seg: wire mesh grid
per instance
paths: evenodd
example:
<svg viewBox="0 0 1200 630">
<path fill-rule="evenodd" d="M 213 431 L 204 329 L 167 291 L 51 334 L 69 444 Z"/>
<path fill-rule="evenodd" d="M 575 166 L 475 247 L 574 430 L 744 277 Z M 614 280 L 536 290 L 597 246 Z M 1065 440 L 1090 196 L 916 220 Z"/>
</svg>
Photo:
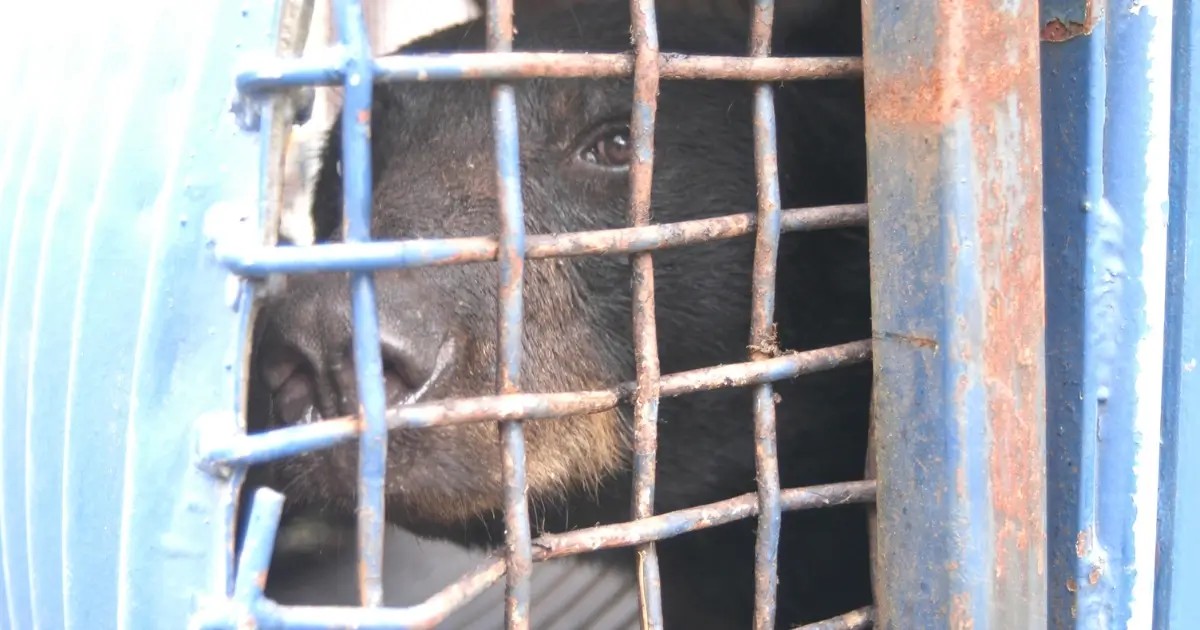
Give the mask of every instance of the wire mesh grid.
<svg viewBox="0 0 1200 630">
<path fill-rule="evenodd" d="M 630 55 L 512 52 L 513 0 L 487 0 L 487 52 L 371 57 L 360 0 L 335 0 L 334 10 L 342 56 L 338 59 L 278 58 L 260 62 L 237 77 L 238 92 L 250 102 L 300 86 L 343 85 L 345 102 L 342 117 L 345 242 L 286 248 L 217 244 L 217 259 L 240 277 L 261 278 L 280 273 L 349 272 L 351 276 L 355 364 L 361 415 L 249 434 L 243 432 L 201 448 L 206 465 L 237 469 L 357 439 L 359 443 L 358 532 L 360 607 L 274 606 L 262 594 L 284 499 L 270 488 L 256 491 L 229 608 L 197 624 L 204 628 L 239 627 L 245 622 L 273 628 L 430 628 L 504 575 L 506 628 L 529 628 L 530 579 L 533 562 L 610 548 L 635 546 L 642 628 L 663 628 L 656 540 L 757 516 L 754 628 L 774 628 L 781 512 L 874 501 L 875 484 L 872 480 L 781 490 L 776 453 L 773 382 L 871 360 L 868 340 L 804 352 L 772 353 L 776 250 L 782 232 L 866 225 L 866 204 L 793 209 L 781 208 L 772 81 L 859 76 L 862 58 L 770 58 L 774 0 L 755 0 L 748 57 L 678 56 L 659 52 L 654 0 L 630 0 L 635 51 Z M 498 82 L 491 94 L 501 221 L 500 236 L 381 242 L 370 237 L 371 192 L 370 115 L 374 81 L 580 78 L 633 75 L 635 86 L 631 131 L 634 150 L 628 228 L 526 237 L 524 228 L 514 87 Z M 505 543 L 502 553 L 421 604 L 406 608 L 381 608 L 386 438 L 390 429 L 428 427 L 470 422 L 498 422 L 504 451 Z M 499 364 L 495 396 L 385 407 L 373 270 L 499 261 Z M 631 253 L 636 380 L 598 391 L 526 394 L 520 390 L 523 266 L 525 259 Z M 728 79 L 757 82 L 754 100 L 754 140 L 758 211 L 672 224 L 649 224 L 658 84 L 663 79 Z M 523 421 L 601 412 L 625 402 L 634 408 L 634 500 L 632 521 L 531 538 L 526 491 Z M 661 376 L 654 315 L 653 250 L 756 234 L 749 361 Z M 757 493 L 664 514 L 653 514 L 659 398 L 730 387 L 753 387 Z M 803 628 L 833 630 L 869 627 L 874 617 L 869 607 Z"/>
</svg>

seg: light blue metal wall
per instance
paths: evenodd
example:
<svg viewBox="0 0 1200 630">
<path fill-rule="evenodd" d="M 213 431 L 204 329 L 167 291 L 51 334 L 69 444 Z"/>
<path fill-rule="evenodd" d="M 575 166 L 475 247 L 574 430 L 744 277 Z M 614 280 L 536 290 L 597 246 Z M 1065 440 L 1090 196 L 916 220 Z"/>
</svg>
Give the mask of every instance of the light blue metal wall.
<svg viewBox="0 0 1200 630">
<path fill-rule="evenodd" d="M 236 62 L 248 54 L 269 51 L 274 2 L 140 0 L 117 3 L 65 0 L 2 8 L 0 47 L 0 335 L 0 539 L 0 627 L 18 629 L 184 628 L 199 595 L 221 595 L 225 587 L 227 489 L 193 467 L 194 428 L 202 414 L 233 414 L 239 385 L 236 351 L 242 314 L 231 309 L 227 275 L 206 250 L 205 219 L 218 204 L 257 210 L 259 151 L 255 137 L 239 132 L 227 112 Z"/>
</svg>

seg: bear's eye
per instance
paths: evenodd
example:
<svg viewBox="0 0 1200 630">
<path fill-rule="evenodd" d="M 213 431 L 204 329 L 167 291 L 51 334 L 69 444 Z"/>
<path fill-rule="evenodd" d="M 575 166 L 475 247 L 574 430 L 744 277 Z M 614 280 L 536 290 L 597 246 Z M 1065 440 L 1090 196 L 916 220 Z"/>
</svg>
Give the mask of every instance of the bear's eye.
<svg viewBox="0 0 1200 630">
<path fill-rule="evenodd" d="M 618 170 L 627 169 L 633 158 L 633 149 L 631 135 L 628 124 L 622 123 L 605 126 L 589 137 L 589 141 L 579 153 L 579 159 L 588 165 L 607 169 Z"/>
</svg>

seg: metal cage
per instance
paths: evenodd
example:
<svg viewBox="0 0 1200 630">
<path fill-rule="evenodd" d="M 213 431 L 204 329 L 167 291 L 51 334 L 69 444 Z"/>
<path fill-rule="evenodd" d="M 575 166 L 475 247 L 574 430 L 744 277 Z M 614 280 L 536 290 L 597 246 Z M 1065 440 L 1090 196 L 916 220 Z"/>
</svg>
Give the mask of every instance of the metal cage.
<svg viewBox="0 0 1200 630">
<path fill-rule="evenodd" d="M 849 502 L 874 502 L 876 605 L 809 628 L 1191 628 L 1200 608 L 1179 594 L 1196 591 L 1196 547 L 1185 534 L 1197 521 L 1193 371 L 1198 344 L 1191 324 L 1195 140 L 1191 45 L 1200 25 L 1189 2 L 1008 1 L 864 2 L 864 58 L 780 59 L 769 56 L 773 2 L 756 0 L 749 58 L 675 57 L 658 52 L 653 1 L 631 0 L 635 50 L 626 56 L 511 52 L 512 0 L 488 0 L 488 53 L 371 58 L 359 0 L 336 0 L 341 57 L 319 60 L 300 55 L 312 1 L 170 3 L 142 0 L 119 12 L 102 3 L 69 2 L 67 11 L 32 8 L 27 28 L 0 39 L 0 84 L 19 88 L 0 103 L 0 256 L 5 262 L 0 340 L 0 604 L 2 628 L 426 628 L 503 576 L 508 628 L 528 628 L 531 563 L 604 547 L 637 546 L 643 626 L 662 628 L 654 541 L 736 519 L 758 518 L 754 628 L 772 627 L 779 513 Z M 531 236 L 523 232 L 513 91 L 502 85 L 492 94 L 503 233 L 463 239 L 379 243 L 370 239 L 369 109 L 374 82 L 616 76 L 635 77 L 633 200 L 627 229 Z M 775 248 L 782 232 L 865 223 L 871 228 L 873 339 L 677 374 L 659 375 L 653 317 L 653 250 L 755 233 L 753 343 L 765 339 L 772 321 Z M 384 436 L 389 429 L 463 422 L 500 422 L 505 450 L 507 545 L 491 562 L 416 607 L 382 608 L 381 600 Z M 501 376 L 495 397 L 384 409 L 372 273 L 378 269 L 499 260 Z M 243 392 L 255 300 L 276 275 L 319 270 L 352 272 L 357 374 L 364 416 L 246 435 Z M 361 607 L 282 607 L 261 592 L 283 501 L 273 490 L 257 491 L 240 555 L 233 550 L 238 496 L 248 465 L 355 439 L 361 446 L 359 533 Z M 637 380 L 603 390 L 545 395 L 520 391 L 522 262 L 528 258 L 632 253 L 635 263 Z M 755 103 L 758 211 L 674 225 L 648 223 L 656 87 L 661 80 L 719 78 L 758 82 Z M 636 505 L 634 522 L 531 539 L 525 510 L 522 421 L 608 409 L 628 399 L 636 408 Z M 778 196 L 770 81 L 861 74 L 866 85 L 870 192 L 865 206 L 783 209 Z M 874 362 L 875 481 L 783 489 L 776 472 L 771 382 L 867 359 Z M 732 385 L 754 388 L 759 492 L 668 514 L 652 514 L 657 400 Z M 345 208 L 353 220 L 344 244 L 275 248 L 285 129 L 304 111 L 305 85 L 344 85 Z M 237 67 L 233 117 L 226 99 Z"/>
</svg>

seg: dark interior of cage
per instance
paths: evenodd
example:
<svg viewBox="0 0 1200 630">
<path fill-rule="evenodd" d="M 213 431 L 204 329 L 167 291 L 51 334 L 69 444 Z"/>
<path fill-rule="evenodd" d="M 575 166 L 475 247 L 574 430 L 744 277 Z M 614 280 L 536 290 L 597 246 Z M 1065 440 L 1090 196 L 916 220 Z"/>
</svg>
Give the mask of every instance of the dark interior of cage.
<svg viewBox="0 0 1200 630">
<path fill-rule="evenodd" d="M 727 395 L 745 410 L 723 420 L 743 425 L 748 445 L 763 447 L 756 433 L 755 406 L 765 385 L 775 383 L 767 395 L 776 402 L 800 399 L 791 415 L 806 413 L 839 427 L 790 428 L 788 407 L 780 406 L 777 443 L 773 434 L 767 447 L 777 451 L 781 471 L 775 499 L 783 503 L 781 529 L 777 531 L 780 569 L 777 585 L 776 627 L 845 630 L 871 627 L 869 512 L 874 485 L 852 485 L 872 476 L 868 469 L 870 356 L 857 343 L 870 337 L 865 198 L 865 148 L 841 151 L 841 156 L 789 154 L 787 144 L 779 140 L 778 175 L 784 189 L 778 243 L 778 267 L 801 274 L 801 282 L 779 270 L 774 289 L 775 316 L 769 348 L 755 345 L 747 319 L 741 362 L 757 353 L 789 372 L 787 380 L 773 382 L 770 377 L 739 376 L 731 370 L 724 383 L 704 370 L 722 365 L 688 365 L 671 373 L 667 368 L 687 364 L 688 349 L 714 343 L 701 337 L 670 345 L 661 336 L 656 342 L 663 368 L 657 423 L 662 440 L 674 435 L 706 406 L 723 409 Z M 695 601 L 695 615 L 667 617 L 667 628 L 753 628 L 750 607 L 732 623 L 711 614 L 725 597 L 752 605 L 756 591 L 756 546 L 758 491 L 752 453 L 748 473 L 736 484 L 720 480 L 711 491 L 725 498 L 705 505 L 682 504 L 659 491 L 653 514 L 667 513 L 682 524 L 655 540 L 662 557 L 663 601 Z M 251 468 L 241 492 L 240 521 L 243 532 L 253 488 L 267 485 L 289 497 L 275 543 L 266 596 L 281 605 L 359 606 L 359 561 L 353 492 L 344 498 L 348 509 L 332 509 L 330 500 L 292 501 L 298 483 L 324 484 L 323 480 L 300 475 L 281 482 L 268 464 Z M 531 627 L 548 630 L 592 628 L 602 630 L 644 627 L 634 548 L 605 543 L 597 552 L 565 555 L 536 563 L 532 571 Z M 504 553 L 504 528 L 484 521 L 500 517 L 492 507 L 487 514 L 460 525 L 463 530 L 482 531 L 495 547 L 464 546 L 414 527 L 388 524 L 384 538 L 383 605 L 389 607 L 417 606 Z M 862 54 L 861 9 L 857 2 L 823 0 L 819 2 L 779 2 L 774 11 L 770 57 L 857 58 Z M 738 247 L 753 254 L 759 234 L 755 207 L 712 207 L 704 218 L 678 223 L 679 235 L 655 271 L 684 264 L 714 279 L 726 271 L 703 258 L 720 247 Z M 759 83 L 742 80 L 746 107 L 729 106 L 729 116 L 743 116 L 755 126 L 763 122 L 754 102 L 756 85 L 770 87 L 778 128 L 796 134 L 822 135 L 823 146 L 857 147 L 863 137 L 830 137 L 837 129 L 813 129 L 796 120 L 806 113 L 789 110 L 791 104 L 821 90 L 841 90 L 835 103 L 861 108 L 861 78 L 807 78 Z M 725 56 L 748 56 L 755 15 L 752 0 L 673 0 L 657 2 L 657 26 L 663 54 L 694 52 L 668 48 L 675 40 L 672 21 L 718 20 L 743 33 L 741 48 Z M 520 26 L 523 12 L 569 13 L 575 34 L 567 38 L 586 50 L 597 9 L 624 13 L 628 25 L 630 4 L 611 0 L 516 1 L 515 18 Z M 259 344 L 267 333 L 261 316 L 255 331 L 249 370 L 247 428 L 249 433 L 268 431 L 281 403 L 263 373 Z M 447 615 L 437 627 L 468 630 L 505 626 L 505 581 L 501 579 Z M 336 136 L 342 126 L 334 104 L 326 120 L 310 119 L 308 156 L 288 156 L 311 164 L 293 187 L 303 191 L 297 204 L 302 213 L 323 202 L 313 186 L 321 170 L 343 175 L 340 160 L 335 171 L 322 162 L 323 126 Z M 619 525 L 581 509 L 564 519 L 551 516 L 555 509 L 531 501 L 533 547 L 562 533 L 602 525 L 621 536 Z M 666 449 L 658 443 L 659 485 L 669 470 L 682 475 L 690 466 L 669 463 L 676 460 L 713 461 L 735 457 L 704 441 L 707 451 L 681 452 L 682 439 Z M 639 383 L 629 356 L 630 380 L 596 384 L 592 390 L 616 392 L 620 417 L 633 423 Z M 588 491 L 593 501 L 624 501 L 625 520 L 634 520 L 628 490 L 610 491 L 616 484 L 632 484 L 632 470 L 622 470 Z M 395 55 L 449 52 L 466 39 L 459 24 L 440 27 L 459 30 L 448 36 L 426 35 Z M 680 293 L 662 287 L 658 295 L 659 329 L 669 329 L 674 323 L 663 318 L 677 312 L 700 319 L 709 301 L 751 300 L 751 296 L 713 296 L 692 308 L 672 310 L 660 302 Z M 696 580 L 697 591 L 681 594 L 670 578 L 691 571 L 722 573 L 722 558 L 730 558 L 729 573 L 742 581 L 732 586 L 720 580 Z M 585 219 L 577 225 L 530 226 L 527 240 L 554 249 L 554 233 L 601 231 Z M 660 260 L 658 245 L 635 251 L 614 236 L 599 254 L 622 263 L 627 270 L 631 258 L 645 250 L 653 261 Z M 514 47 L 555 53 L 556 38 L 537 31 L 524 41 L 518 27 Z M 730 148 L 732 157 L 712 160 L 716 165 L 745 157 L 752 176 L 761 177 L 762 156 L 739 146 Z M 675 172 L 669 161 L 688 154 L 662 149 L 654 158 L 654 190 L 658 192 L 658 171 Z M 533 161 L 527 170 L 545 168 L 531 151 L 539 136 L 526 135 L 520 159 Z M 658 113 L 656 139 L 669 132 L 671 109 L 664 104 Z M 338 241 L 338 232 L 322 234 L 321 217 L 311 217 L 314 240 Z M 479 6 L 466 29 L 484 29 L 487 6 Z M 662 78 L 659 91 L 668 92 L 667 82 L 704 84 L 711 79 Z M 787 182 L 823 179 L 841 185 L 798 187 Z M 522 91 L 536 89 L 531 81 L 514 81 L 518 104 L 523 102 Z M 496 261 L 478 261 L 467 264 L 495 276 Z M 548 285 L 528 281 L 523 299 L 536 300 L 535 291 Z M 374 152 L 376 185 L 388 157 Z M 571 423 L 576 417 L 524 421 L 528 431 L 531 423 Z M 384 375 L 404 372 L 384 356 Z M 840 405 L 840 414 L 814 411 L 821 404 Z M 635 53 L 636 38 L 627 33 L 627 54 Z M 705 484 L 706 472 L 683 484 Z M 853 354 L 856 364 L 842 367 L 838 362 Z M 812 531 L 819 526 L 840 530 L 832 534 Z M 673 240 L 665 230 L 654 238 L 664 242 Z M 810 269 L 817 258 L 835 261 Z M 626 453 L 624 460 L 629 468 L 637 453 Z M 700 54 L 713 54 L 707 45 L 699 45 Z M 805 314 L 822 309 L 825 319 Z M 716 221 L 736 215 L 741 218 L 720 224 Z M 447 105 L 447 116 L 463 110 Z M 559 102 L 567 112 L 572 104 L 568 99 Z M 860 547 L 847 553 L 849 539 Z M 832 443 L 817 447 L 816 441 L 828 438 Z M 712 559 L 679 560 L 680 555 Z M 375 54 L 393 54 L 394 45 Z M 454 162 L 453 168 L 468 168 L 464 162 Z M 531 319 L 525 326 L 547 325 Z M 443 235 L 420 234 L 421 238 L 439 238 Z M 834 465 L 833 454 L 845 461 Z M 524 121 L 519 131 L 529 134 Z M 752 289 L 749 276 L 743 286 Z"/>
</svg>

